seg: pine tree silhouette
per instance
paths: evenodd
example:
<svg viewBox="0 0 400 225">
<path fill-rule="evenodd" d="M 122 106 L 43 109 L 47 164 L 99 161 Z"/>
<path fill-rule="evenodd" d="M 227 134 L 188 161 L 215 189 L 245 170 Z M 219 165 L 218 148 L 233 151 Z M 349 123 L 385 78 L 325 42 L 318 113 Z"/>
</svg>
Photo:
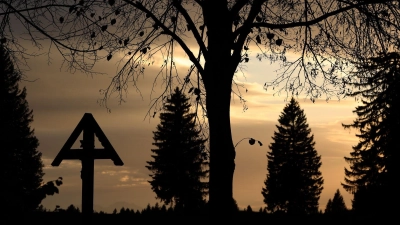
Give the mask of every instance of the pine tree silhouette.
<svg viewBox="0 0 400 225">
<path fill-rule="evenodd" d="M 207 183 L 201 180 L 207 177 L 208 171 L 206 170 L 207 162 L 207 155 L 205 151 L 205 139 L 199 138 L 200 131 L 196 129 L 196 125 L 194 120 L 195 114 L 189 112 L 191 106 L 188 102 L 188 99 L 177 87 L 174 93 L 168 98 L 164 107 L 165 112 L 160 114 L 160 123 L 157 127 L 157 131 L 153 132 L 154 136 L 154 141 L 153 145 L 158 148 L 150 150 L 155 154 L 152 155 L 153 161 L 147 162 L 147 168 L 152 172 L 150 184 L 159 199 L 167 204 L 171 203 L 175 204 L 175 210 L 182 210 L 191 211 L 203 206 L 205 202 L 204 198 L 207 193 Z"/>
<path fill-rule="evenodd" d="M 332 211 L 332 201 L 333 200 L 329 199 L 326 206 L 325 210 L 325 214 L 330 214 Z"/>
<path fill-rule="evenodd" d="M 347 208 L 344 201 L 343 197 L 340 193 L 339 189 L 337 189 L 332 200 L 330 199 L 329 199 L 325 210 L 325 214 L 338 215 L 342 215 L 347 212 Z"/>
<path fill-rule="evenodd" d="M 321 159 L 314 147 L 315 143 L 311 134 L 311 130 L 308 126 L 304 112 L 299 106 L 298 102 L 293 97 L 288 104 L 284 107 L 283 112 L 280 116 L 277 127 L 278 131 L 274 132 L 273 141 L 269 147 L 271 151 L 267 153 L 268 163 L 268 173 L 265 182 L 265 188 L 261 189 L 264 197 L 264 202 L 270 212 L 285 212 L 291 214 L 311 214 L 318 213 L 318 201 L 322 190 L 323 180 L 321 173 L 319 169 L 321 165 Z"/>
<path fill-rule="evenodd" d="M 342 185 L 346 191 L 354 194 L 352 207 L 356 212 L 369 214 L 395 210 L 391 203 L 392 199 L 397 199 L 399 195 L 395 187 L 397 187 L 398 167 L 396 164 L 399 157 L 400 142 L 398 141 L 399 134 L 398 130 L 400 126 L 400 108 L 399 104 L 400 100 L 400 69 L 400 55 L 397 53 L 386 53 L 377 57 L 371 58 L 359 65 L 356 75 L 359 80 L 357 83 L 351 83 L 354 87 L 360 89 L 350 96 L 361 97 L 363 105 L 357 107 L 354 111 L 358 116 L 352 124 L 348 125 L 342 125 L 346 128 L 355 128 L 360 131 L 356 136 L 360 139 L 359 143 L 353 147 L 350 157 L 345 157 L 351 168 L 345 168 L 345 181 Z"/>
<path fill-rule="evenodd" d="M 21 91 L 18 84 L 21 80 L 21 75 L 14 67 L 8 52 L 0 44 L 0 113 L 1 117 L 0 126 L 0 141 L 2 148 L 2 163 L 0 163 L 0 170 L 2 181 L 2 189 L 1 194 L 2 204 L 12 211 L 24 212 L 33 210 L 39 206 L 41 199 L 38 202 L 36 196 L 38 190 L 42 183 L 43 171 L 43 164 L 41 158 L 41 154 L 37 149 L 39 142 L 30 126 L 33 120 L 33 112 L 29 108 L 26 98 L 27 93 L 25 86 Z"/>
</svg>

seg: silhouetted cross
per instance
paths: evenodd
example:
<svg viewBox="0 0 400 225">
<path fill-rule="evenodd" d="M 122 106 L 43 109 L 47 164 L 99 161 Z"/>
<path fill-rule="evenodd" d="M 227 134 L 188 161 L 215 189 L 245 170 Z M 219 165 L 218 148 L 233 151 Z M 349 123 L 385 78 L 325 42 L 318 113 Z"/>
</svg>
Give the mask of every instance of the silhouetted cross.
<svg viewBox="0 0 400 225">
<path fill-rule="evenodd" d="M 94 171 L 94 159 L 109 159 L 113 160 L 115 166 L 121 166 L 124 164 L 105 135 L 95 120 L 91 113 L 85 113 L 83 117 L 51 164 L 53 166 L 59 166 L 62 160 L 81 160 L 82 166 L 81 174 L 82 184 L 82 212 L 84 220 L 88 221 L 91 217 L 93 213 Z M 83 130 L 83 140 L 80 140 L 82 149 L 71 149 L 71 148 Z M 95 149 L 95 137 L 96 135 L 104 149 Z"/>
</svg>

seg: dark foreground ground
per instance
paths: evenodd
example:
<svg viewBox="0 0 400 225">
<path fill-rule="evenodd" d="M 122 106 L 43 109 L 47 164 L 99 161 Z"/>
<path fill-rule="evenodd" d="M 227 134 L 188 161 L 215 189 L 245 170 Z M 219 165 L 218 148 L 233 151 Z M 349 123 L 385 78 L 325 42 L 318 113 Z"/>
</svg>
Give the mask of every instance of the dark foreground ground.
<svg viewBox="0 0 400 225">
<path fill-rule="evenodd" d="M 148 224 L 187 224 L 191 225 L 202 224 L 226 224 L 224 220 L 215 221 L 211 221 L 209 217 L 205 215 L 190 216 L 170 214 L 127 215 L 99 214 L 94 214 L 92 220 L 83 222 L 82 215 L 80 214 L 74 214 L 47 212 L 43 212 L 26 215 L 11 215 L 5 216 L 8 218 L 6 223 L 1 223 L 2 225 L 11 224 L 21 224 L 60 225 L 77 225 L 82 224 L 111 225 Z M 383 224 L 398 224 L 399 221 L 393 220 L 386 218 L 374 216 L 356 216 L 352 215 L 340 216 L 335 216 L 319 215 L 304 217 L 291 217 L 284 215 L 275 215 L 256 213 L 238 212 L 233 218 L 233 224 L 249 225 L 268 224 L 274 224 L 325 225 L 335 224 L 344 225 Z"/>
</svg>

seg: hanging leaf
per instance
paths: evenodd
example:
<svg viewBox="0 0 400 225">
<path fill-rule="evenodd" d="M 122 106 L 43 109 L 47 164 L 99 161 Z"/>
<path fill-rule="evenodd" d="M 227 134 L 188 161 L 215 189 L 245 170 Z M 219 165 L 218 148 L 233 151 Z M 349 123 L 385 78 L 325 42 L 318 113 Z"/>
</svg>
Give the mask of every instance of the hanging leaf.
<svg viewBox="0 0 400 225">
<path fill-rule="evenodd" d="M 119 15 L 120 14 L 120 10 L 118 9 L 115 11 L 115 15 Z"/>
<path fill-rule="evenodd" d="M 92 19 L 95 15 L 95 13 L 91 13 L 90 16 Z"/>
<path fill-rule="evenodd" d="M 115 4 L 115 0 L 108 0 L 108 3 L 111 5 L 109 6 L 113 6 Z"/>
<path fill-rule="evenodd" d="M 144 35 L 144 31 L 141 31 L 139 34 L 139 36 L 143 36 Z"/>
<path fill-rule="evenodd" d="M 112 57 L 111 52 L 107 57 L 107 61 L 109 61 Z"/>
<path fill-rule="evenodd" d="M 128 38 L 124 40 L 124 46 L 126 46 L 128 44 L 129 40 L 129 38 Z"/>
<path fill-rule="evenodd" d="M 261 44 L 261 39 L 259 35 L 257 35 L 256 40 L 258 44 Z"/>
<path fill-rule="evenodd" d="M 188 92 L 189 93 L 191 93 L 192 92 L 194 88 L 192 87 L 191 87 Z"/>
<path fill-rule="evenodd" d="M 96 37 L 95 36 L 95 32 L 92 32 L 91 37 L 92 38 Z"/>
<path fill-rule="evenodd" d="M 196 88 L 194 90 L 194 94 L 196 95 L 200 95 L 200 89 Z"/>
<path fill-rule="evenodd" d="M 189 75 L 187 76 L 186 76 L 184 80 L 186 82 L 184 83 L 189 83 L 190 81 Z"/>
<path fill-rule="evenodd" d="M 247 57 L 245 58 L 244 59 L 245 63 L 249 62 L 249 58 Z"/>
<path fill-rule="evenodd" d="M 56 185 L 59 186 L 63 184 L 62 180 L 59 179 L 55 181 Z"/>
<path fill-rule="evenodd" d="M 281 45 L 282 45 L 283 40 L 281 39 L 277 39 L 276 41 L 276 45 L 280 46 Z"/>
<path fill-rule="evenodd" d="M 255 143 L 255 139 L 251 138 L 249 140 L 249 144 L 252 145 L 256 144 Z"/>
<path fill-rule="evenodd" d="M 263 144 L 259 141 L 258 142 L 258 143 L 261 147 Z"/>
<path fill-rule="evenodd" d="M 59 18 L 60 23 L 63 23 L 64 22 L 64 18 L 62 17 Z"/>
<path fill-rule="evenodd" d="M 140 51 L 144 54 L 146 54 L 147 50 L 147 48 L 144 48 Z"/>
<path fill-rule="evenodd" d="M 115 18 L 111 20 L 111 25 L 114 25 L 116 23 L 116 19 Z"/>
<path fill-rule="evenodd" d="M 70 6 L 69 11 L 69 13 L 71 13 L 75 10 L 75 6 L 73 5 L 74 6 Z"/>
<path fill-rule="evenodd" d="M 103 32 L 106 31 L 108 26 L 107 25 L 103 25 L 101 28 L 101 29 Z"/>
</svg>

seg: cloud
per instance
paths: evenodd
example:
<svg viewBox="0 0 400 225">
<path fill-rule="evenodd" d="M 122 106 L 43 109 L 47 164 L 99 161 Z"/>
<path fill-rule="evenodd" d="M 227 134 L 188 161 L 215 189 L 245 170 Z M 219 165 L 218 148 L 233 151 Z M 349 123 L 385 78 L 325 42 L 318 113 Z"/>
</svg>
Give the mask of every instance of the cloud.
<svg viewBox="0 0 400 225">
<path fill-rule="evenodd" d="M 133 172 L 126 170 L 115 171 L 117 170 L 104 170 L 106 171 L 101 171 L 101 174 L 106 175 L 108 175 L 112 176 L 122 174 L 129 174 Z"/>
<path fill-rule="evenodd" d="M 126 175 L 120 178 L 120 180 L 121 182 L 125 182 L 129 180 L 129 177 L 130 176 Z"/>
<path fill-rule="evenodd" d="M 137 177 L 126 175 L 122 177 L 118 180 L 123 184 L 119 183 L 114 186 L 119 187 L 138 186 L 148 186 L 150 185 L 146 179 L 144 178 Z"/>
</svg>

